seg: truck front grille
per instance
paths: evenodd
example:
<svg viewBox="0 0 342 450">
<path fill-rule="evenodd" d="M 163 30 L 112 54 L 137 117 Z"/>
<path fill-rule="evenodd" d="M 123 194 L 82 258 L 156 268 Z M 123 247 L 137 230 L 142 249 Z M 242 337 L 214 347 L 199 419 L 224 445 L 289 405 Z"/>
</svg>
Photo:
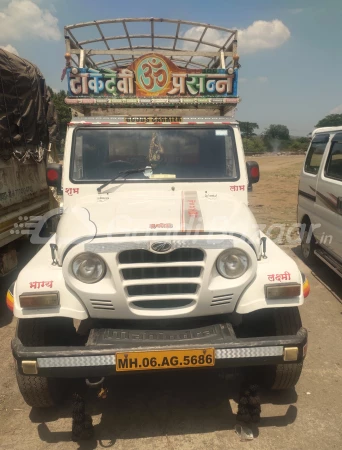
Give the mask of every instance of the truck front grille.
<svg viewBox="0 0 342 450">
<path fill-rule="evenodd" d="M 200 289 L 202 272 L 204 269 L 204 253 L 201 249 L 193 248 L 178 248 L 168 253 L 154 253 L 145 249 L 139 249 L 125 250 L 118 254 L 119 268 L 122 277 L 128 302 L 135 308 L 158 309 L 169 309 L 187 307 L 196 302 L 196 295 Z"/>
</svg>

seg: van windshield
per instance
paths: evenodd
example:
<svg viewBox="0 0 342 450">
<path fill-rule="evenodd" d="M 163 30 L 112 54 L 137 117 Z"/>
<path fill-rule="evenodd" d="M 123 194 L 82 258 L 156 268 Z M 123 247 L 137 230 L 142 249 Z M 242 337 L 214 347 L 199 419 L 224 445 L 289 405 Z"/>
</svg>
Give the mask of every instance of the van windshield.
<svg viewBox="0 0 342 450">
<path fill-rule="evenodd" d="M 190 179 L 215 180 L 236 180 L 239 176 L 233 128 L 229 128 L 175 129 L 127 128 L 123 129 L 79 128 L 75 132 L 71 170 L 71 179 L 76 182 L 101 182 L 112 179 L 121 172 L 132 169 L 150 166 L 151 170 L 140 173 L 131 174 L 127 177 L 126 182 L 137 181 L 173 181 Z M 119 178 L 116 182 L 121 183 Z"/>
</svg>

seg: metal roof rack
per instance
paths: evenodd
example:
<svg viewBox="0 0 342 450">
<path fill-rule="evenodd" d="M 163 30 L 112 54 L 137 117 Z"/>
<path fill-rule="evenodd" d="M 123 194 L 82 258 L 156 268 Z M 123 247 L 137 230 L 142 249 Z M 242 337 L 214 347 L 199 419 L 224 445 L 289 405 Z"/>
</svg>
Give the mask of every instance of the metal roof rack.
<svg viewBox="0 0 342 450">
<path fill-rule="evenodd" d="M 197 22 L 157 18 L 123 18 L 121 19 L 110 19 L 74 24 L 65 27 L 66 49 L 67 53 L 78 56 L 78 62 L 72 56 L 72 60 L 76 67 L 82 67 L 86 66 L 98 69 L 105 68 L 115 68 L 128 66 L 136 59 L 146 53 L 155 51 L 169 58 L 180 67 L 187 68 L 200 68 L 213 69 L 218 67 L 226 68 L 233 64 L 233 56 L 237 54 L 237 30 Z M 167 24 L 167 28 L 174 28 L 174 34 L 160 34 L 155 32 L 155 26 L 160 23 Z M 122 34 L 105 36 L 104 25 L 107 30 L 109 25 L 122 27 Z M 87 31 L 91 35 L 95 31 L 98 37 L 84 40 L 77 39 L 76 34 L 82 29 Z M 140 31 L 147 23 L 149 33 L 141 33 Z M 106 59 L 95 60 L 99 55 L 107 55 Z M 104 49 L 88 47 L 104 44 Z M 112 44 L 116 45 L 121 42 L 126 42 L 123 46 L 113 47 Z M 215 34 L 210 40 L 210 33 Z M 187 34 L 190 26 L 192 32 Z"/>
</svg>

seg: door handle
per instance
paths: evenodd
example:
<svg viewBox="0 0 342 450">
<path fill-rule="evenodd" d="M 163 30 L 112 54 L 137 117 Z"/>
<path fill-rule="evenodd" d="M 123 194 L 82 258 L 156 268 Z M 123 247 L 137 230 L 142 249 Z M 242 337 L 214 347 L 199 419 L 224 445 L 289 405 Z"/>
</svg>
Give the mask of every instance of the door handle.
<svg viewBox="0 0 342 450">
<path fill-rule="evenodd" d="M 342 197 L 338 197 L 337 202 L 337 213 L 341 215 L 342 215 Z"/>
</svg>

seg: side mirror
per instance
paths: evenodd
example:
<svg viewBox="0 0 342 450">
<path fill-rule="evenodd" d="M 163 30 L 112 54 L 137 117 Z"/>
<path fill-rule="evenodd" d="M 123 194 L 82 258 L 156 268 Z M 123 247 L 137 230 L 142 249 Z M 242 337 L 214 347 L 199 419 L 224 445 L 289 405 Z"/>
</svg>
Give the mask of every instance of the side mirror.
<svg viewBox="0 0 342 450">
<path fill-rule="evenodd" d="M 253 161 L 250 161 L 246 162 L 247 171 L 249 183 L 250 185 L 253 184 L 257 183 L 259 180 L 260 175 L 259 166 L 257 162 Z"/>
<path fill-rule="evenodd" d="M 61 194 L 62 173 L 62 165 L 60 164 L 52 163 L 54 164 L 49 164 L 47 165 L 46 174 L 46 178 L 48 186 L 57 188 L 57 194 Z"/>
</svg>

